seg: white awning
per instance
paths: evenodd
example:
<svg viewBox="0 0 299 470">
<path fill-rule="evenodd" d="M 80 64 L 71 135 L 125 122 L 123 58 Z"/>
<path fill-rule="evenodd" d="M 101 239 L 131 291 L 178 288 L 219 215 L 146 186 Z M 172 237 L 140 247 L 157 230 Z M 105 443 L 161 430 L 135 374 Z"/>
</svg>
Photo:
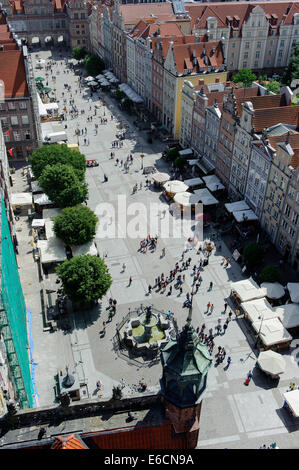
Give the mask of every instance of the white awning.
<svg viewBox="0 0 299 470">
<path fill-rule="evenodd" d="M 268 301 L 264 298 L 257 299 L 248 301 L 242 303 L 242 308 L 250 321 L 253 322 L 263 319 L 268 319 L 275 318 L 279 316 L 274 310 Z"/>
<path fill-rule="evenodd" d="M 207 206 L 210 205 L 214 205 L 219 203 L 219 202 L 210 192 L 207 188 L 203 188 L 201 189 L 195 190 L 194 193 L 195 194 L 199 196 L 199 202 L 202 202 L 202 204 Z"/>
<path fill-rule="evenodd" d="M 188 187 L 188 186 L 181 181 L 177 180 L 167 181 L 163 186 L 164 188 L 168 193 L 174 194 L 187 191 Z"/>
<path fill-rule="evenodd" d="M 45 222 L 45 229 L 46 237 L 48 240 L 52 238 L 53 237 L 55 237 L 55 233 L 53 229 L 54 223 L 52 220 L 48 219 L 46 219 Z"/>
<path fill-rule="evenodd" d="M 47 116 L 47 110 L 45 105 L 42 101 L 40 97 L 39 93 L 37 93 L 38 107 L 39 112 L 39 116 Z"/>
<path fill-rule="evenodd" d="M 213 192 L 219 190 L 225 189 L 224 185 L 221 182 L 217 175 L 211 175 L 203 177 L 204 183 L 205 181 L 206 186 L 209 190 Z"/>
<path fill-rule="evenodd" d="M 11 196 L 11 202 L 12 206 L 31 206 L 32 204 L 32 193 L 26 192 L 22 193 L 12 193 Z"/>
<path fill-rule="evenodd" d="M 276 352 L 271 350 L 266 350 L 268 351 L 263 351 L 259 354 L 257 362 L 260 368 L 266 373 L 272 376 L 277 376 L 285 371 L 286 364 L 285 360 L 282 355 Z"/>
<path fill-rule="evenodd" d="M 32 222 L 32 227 L 43 227 L 45 224 L 45 219 L 33 219 Z"/>
<path fill-rule="evenodd" d="M 299 326 L 299 304 L 294 303 L 290 303 L 290 304 L 281 305 L 273 308 L 273 309 L 282 322 L 285 328 L 289 329 L 290 328 L 295 328 Z"/>
<path fill-rule="evenodd" d="M 190 148 L 189 148 L 179 151 L 179 155 L 182 157 L 192 156 L 193 154 L 193 150 Z"/>
<path fill-rule="evenodd" d="M 125 83 L 123 83 L 119 85 L 119 87 L 128 97 L 130 99 L 134 102 L 137 103 L 143 103 L 144 100 L 128 85 Z"/>
<path fill-rule="evenodd" d="M 173 199 L 175 203 L 185 206 L 187 206 L 198 203 L 199 197 L 198 195 L 187 192 L 180 192 L 176 194 L 175 194 Z"/>
<path fill-rule="evenodd" d="M 41 193 L 43 194 L 37 194 L 33 196 L 34 203 L 38 205 L 49 205 L 53 204 L 45 193 Z"/>
<path fill-rule="evenodd" d="M 42 264 L 54 262 L 63 262 L 66 258 L 65 248 L 63 242 L 56 238 L 57 237 L 53 237 L 48 240 L 38 240 L 37 245 L 40 252 L 40 259 Z"/>
<path fill-rule="evenodd" d="M 90 254 L 88 255 L 96 256 L 98 253 L 98 251 L 95 244 L 91 240 L 91 242 L 78 246 L 71 246 L 73 256 L 81 255 L 85 255 Z"/>
<path fill-rule="evenodd" d="M 292 336 L 288 332 L 281 322 L 279 318 L 271 318 L 273 319 L 259 320 L 251 324 L 258 335 L 263 344 L 267 347 L 277 344 L 283 343 L 292 340 Z"/>
<path fill-rule="evenodd" d="M 233 215 L 236 221 L 240 223 L 246 221 L 251 221 L 258 220 L 258 218 L 254 212 L 250 209 L 247 210 L 235 211 L 234 210 Z"/>
<path fill-rule="evenodd" d="M 152 177 L 155 182 L 161 184 L 165 183 L 170 180 L 170 175 L 166 173 L 158 172 L 154 174 L 153 173 Z"/>
<path fill-rule="evenodd" d="M 239 201 L 232 203 L 227 203 L 226 202 L 225 207 L 229 213 L 231 213 L 239 211 L 245 211 L 250 209 L 245 200 L 241 200 L 243 201 Z"/>
<path fill-rule="evenodd" d="M 210 172 L 214 170 L 215 170 L 215 166 L 205 157 L 201 157 L 196 163 L 198 167 L 202 170 L 205 175 L 206 175 Z"/>
<path fill-rule="evenodd" d="M 283 393 L 283 396 L 287 404 L 291 410 L 293 414 L 293 416 L 298 418 L 299 416 L 299 391 L 298 389 L 294 389 L 296 390 L 293 390 Z"/>
<path fill-rule="evenodd" d="M 190 187 L 195 186 L 203 185 L 203 181 L 202 179 L 197 177 L 198 178 L 193 178 L 186 180 L 184 180 L 184 183 Z"/>
<path fill-rule="evenodd" d="M 262 288 L 260 288 L 256 282 L 251 278 L 248 279 L 244 280 L 242 280 L 237 282 L 231 283 L 231 290 L 235 292 L 238 296 L 239 297 L 241 302 L 245 302 L 251 300 L 257 299 L 265 297 L 266 293 L 266 289 Z"/>
<path fill-rule="evenodd" d="M 289 292 L 292 302 L 299 303 L 299 283 L 288 283 L 287 286 L 287 288 Z"/>
</svg>

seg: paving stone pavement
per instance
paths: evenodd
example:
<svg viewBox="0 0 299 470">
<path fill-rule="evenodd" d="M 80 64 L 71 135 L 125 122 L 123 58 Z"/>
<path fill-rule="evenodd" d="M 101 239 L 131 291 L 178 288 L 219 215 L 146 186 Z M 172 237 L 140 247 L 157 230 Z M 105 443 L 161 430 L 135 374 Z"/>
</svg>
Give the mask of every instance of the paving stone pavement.
<svg viewBox="0 0 299 470">
<path fill-rule="evenodd" d="M 27 225 L 18 235 L 20 243 L 20 273 L 27 303 L 33 314 L 34 359 L 38 364 L 36 374 L 39 407 L 54 403 L 53 377 L 58 370 L 70 365 L 87 382 L 89 396 L 95 396 L 95 383 L 100 378 L 103 384 L 103 398 L 111 396 L 112 385 L 125 378 L 124 394 L 134 393 L 140 379 L 144 378 L 150 390 L 158 390 L 162 370 L 160 363 L 148 368 L 129 364 L 115 353 L 112 340 L 115 333 L 115 326 L 127 313 L 129 308 L 152 304 L 159 310 L 174 312 L 180 329 L 184 324 L 188 313 L 183 307 L 186 292 L 191 291 L 192 283 L 191 270 L 185 271 L 186 279 L 181 297 L 174 288 L 172 295 L 168 297 L 153 290 L 151 295 L 147 296 L 148 284 L 154 285 L 155 278 L 163 272 L 166 276 L 180 258 L 187 240 L 178 238 L 159 239 L 156 252 L 139 253 L 139 239 L 132 239 L 125 235 L 125 225 L 119 221 L 115 224 L 120 238 L 102 238 L 103 230 L 99 228 L 96 237 L 96 241 L 100 255 L 104 256 L 114 281 L 110 290 L 96 309 L 69 315 L 73 330 L 66 335 L 59 331 L 53 333 L 43 332 L 40 309 L 39 280 L 29 247 L 30 229 Z M 284 353 L 287 363 L 287 370 L 281 377 L 279 388 L 273 388 L 269 380 L 255 368 L 256 356 L 253 349 L 254 341 L 244 321 L 234 319 L 230 323 L 225 335 L 216 336 L 214 355 L 219 345 L 223 346 L 233 361 L 227 369 L 225 363 L 210 368 L 207 389 L 202 407 L 200 436 L 198 446 L 202 448 L 258 448 L 261 444 L 276 441 L 280 448 L 298 447 L 298 425 L 281 409 L 283 401 L 281 394 L 287 387 L 291 379 L 295 378 L 298 384 L 298 358 L 290 355 L 290 351 Z M 141 202 L 148 208 L 158 202 L 168 209 L 168 205 L 159 199 L 160 193 L 151 189 L 144 189 L 146 179 L 141 170 L 140 152 L 145 153 L 144 166 L 155 164 L 162 171 L 168 168 L 161 158 L 162 144 L 156 141 L 151 145 L 146 142 L 145 132 L 137 132 L 132 123 L 134 117 L 123 114 L 109 95 L 100 94 L 108 106 L 99 109 L 91 124 L 85 118 L 93 113 L 93 103 L 102 104 L 95 93 L 89 102 L 89 92 L 73 94 L 79 109 L 85 109 L 85 113 L 76 119 L 67 118 L 66 125 L 70 143 L 76 143 L 75 129 L 88 127 L 89 145 L 84 145 L 83 136 L 79 137 L 80 150 L 89 158 L 97 158 L 100 166 L 86 169 L 86 177 L 89 188 L 88 206 L 100 216 L 103 202 L 111 202 L 106 220 L 108 226 L 119 195 L 125 196 L 129 202 Z M 224 303 L 230 292 L 230 283 L 243 278 L 239 265 L 234 262 L 226 269 L 221 265 L 222 256 L 232 256 L 227 247 L 222 243 L 222 250 L 211 253 L 209 265 L 202 270 L 203 283 L 194 298 L 193 309 L 193 326 L 197 327 L 205 323 L 207 329 L 215 326 L 219 317 L 225 319 L 229 310 L 223 312 Z M 54 85 L 49 76 L 49 86 L 55 88 L 60 108 L 64 107 L 61 92 L 67 94 L 63 85 L 66 81 L 75 91 L 78 79 L 72 73 L 64 74 L 65 65 L 60 63 L 54 67 L 53 72 L 60 71 L 60 77 Z M 120 121 L 128 127 L 136 137 L 125 141 L 122 149 L 111 149 Z M 107 328 L 105 338 L 100 338 L 103 321 L 107 319 L 106 307 L 110 296 L 117 299 L 117 313 Z M 125 159 L 129 153 L 133 153 L 134 161 L 128 174 L 109 157 L 112 150 L 119 159 Z M 94 134 L 94 120 L 105 113 L 108 120 L 108 125 L 99 125 L 98 135 Z M 193 248 L 188 254 L 192 259 L 191 266 L 198 262 L 200 257 Z M 248 387 L 243 384 L 247 374 L 253 368 L 254 376 Z M 143 189 L 132 195 L 132 187 L 136 183 L 143 182 Z M 207 314 L 206 304 L 210 301 L 214 304 L 213 314 Z M 38 55 L 46 60 L 52 52 L 42 50 Z M 147 232 L 154 236 L 149 221 L 144 220 Z M 16 178 L 21 186 L 26 184 L 17 173 Z M 25 285 L 30 277 L 32 281 L 32 289 Z M 163 246 L 166 250 L 165 257 L 160 258 Z M 204 237 L 208 239 L 211 232 L 205 230 Z M 103 183 L 104 172 L 108 177 L 108 182 Z M 208 290 L 210 281 L 213 281 L 213 290 Z M 132 285 L 128 286 L 129 275 L 133 280 Z M 122 272 L 123 262 L 127 268 Z M 161 216 L 156 212 L 157 221 Z M 32 54 L 33 62 L 37 58 Z"/>
</svg>

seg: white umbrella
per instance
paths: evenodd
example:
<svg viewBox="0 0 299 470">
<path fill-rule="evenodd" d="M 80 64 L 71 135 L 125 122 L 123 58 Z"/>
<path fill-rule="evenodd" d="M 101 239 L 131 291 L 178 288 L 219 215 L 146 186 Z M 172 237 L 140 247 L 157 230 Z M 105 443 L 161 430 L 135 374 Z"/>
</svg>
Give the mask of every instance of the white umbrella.
<svg viewBox="0 0 299 470">
<path fill-rule="evenodd" d="M 285 294 L 285 291 L 283 287 L 279 282 L 271 283 L 265 282 L 261 284 L 262 289 L 263 288 L 266 288 L 266 297 L 268 297 L 270 299 L 278 299 L 282 298 Z"/>
<path fill-rule="evenodd" d="M 166 173 L 159 172 L 157 173 L 156 173 L 152 176 L 154 181 L 157 183 L 162 184 L 167 182 L 168 180 L 169 182 L 170 176 Z"/>
<path fill-rule="evenodd" d="M 166 182 L 163 186 L 164 188 L 168 193 L 176 194 L 177 193 L 186 191 L 188 188 L 188 186 L 184 183 L 182 181 L 176 180 Z"/>
<path fill-rule="evenodd" d="M 95 77 L 98 81 L 99 80 L 104 78 L 104 75 L 100 74 Z"/>
<path fill-rule="evenodd" d="M 187 192 L 180 192 L 176 194 L 175 194 L 174 198 L 173 198 L 175 202 L 181 205 L 186 206 L 191 205 L 189 204 L 194 204 L 198 203 L 199 199 L 198 195 Z"/>
<path fill-rule="evenodd" d="M 257 362 L 259 366 L 264 372 L 269 374 L 272 376 L 276 376 L 283 373 L 285 370 L 285 361 L 281 354 L 275 352 L 271 350 L 267 350 L 260 353 Z"/>
<path fill-rule="evenodd" d="M 85 80 L 86 82 L 90 81 L 94 81 L 94 77 L 90 76 L 86 77 Z"/>
</svg>

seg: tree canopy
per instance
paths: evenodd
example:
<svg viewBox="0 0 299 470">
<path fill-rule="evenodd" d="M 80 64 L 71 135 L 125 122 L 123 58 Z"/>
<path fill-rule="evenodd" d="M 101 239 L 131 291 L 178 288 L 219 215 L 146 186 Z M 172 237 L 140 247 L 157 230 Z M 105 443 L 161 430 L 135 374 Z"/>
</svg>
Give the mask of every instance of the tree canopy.
<svg viewBox="0 0 299 470">
<path fill-rule="evenodd" d="M 104 262 L 102 259 L 95 256 L 87 255 L 79 255 L 67 260 L 55 269 L 59 278 L 61 279 L 64 292 L 73 302 L 90 302 L 101 298 L 105 295 L 112 283 L 112 279 Z"/>
<path fill-rule="evenodd" d="M 243 257 L 245 258 L 246 262 L 249 266 L 252 265 L 258 264 L 261 260 L 262 255 L 263 251 L 260 245 L 256 243 L 252 242 L 246 244 L 243 250 Z"/>
<path fill-rule="evenodd" d="M 252 83 L 257 79 L 256 75 L 249 69 L 245 68 L 243 69 L 241 69 L 238 73 L 233 76 L 233 81 L 236 83 L 242 83 L 242 84 L 244 88 L 248 88 L 251 87 Z"/>
<path fill-rule="evenodd" d="M 84 59 L 87 54 L 85 47 L 81 46 L 76 46 L 72 51 L 72 57 L 79 61 L 83 59 Z"/>
<path fill-rule="evenodd" d="M 91 54 L 87 54 L 84 59 L 84 66 L 89 75 L 94 76 L 95 76 L 101 73 L 105 68 L 105 64 L 101 58 L 96 55 Z"/>
<path fill-rule="evenodd" d="M 175 147 L 173 147 L 169 149 L 167 153 L 167 159 L 173 162 L 180 156 L 179 154 L 179 150 Z"/>
<path fill-rule="evenodd" d="M 270 91 L 276 94 L 278 94 L 280 93 L 281 83 L 275 80 L 270 80 L 269 83 L 267 83 L 264 85 L 268 92 L 268 95 Z"/>
<path fill-rule="evenodd" d="M 279 282 L 280 280 L 280 275 L 279 270 L 276 266 L 270 265 L 266 266 L 261 270 L 261 271 L 259 275 L 259 280 L 261 283 L 266 282 L 274 283 L 275 282 Z"/>
<path fill-rule="evenodd" d="M 61 208 L 70 207 L 80 204 L 88 198 L 88 192 L 87 183 L 80 181 L 74 169 L 71 165 L 63 164 L 56 164 L 51 166 L 47 165 L 44 169 L 38 181 L 44 192 L 47 194 L 51 201 Z"/>
<path fill-rule="evenodd" d="M 293 79 L 298 79 L 299 77 L 299 42 L 297 42 L 290 55 L 290 58 L 288 66 L 286 67 L 282 77 L 282 80 L 286 85 L 290 85 Z"/>
<path fill-rule="evenodd" d="M 54 231 L 57 237 L 61 239 L 67 245 L 81 245 L 89 242 L 94 238 L 96 231 L 96 226 L 99 220 L 92 210 L 85 206 L 77 205 L 77 206 L 65 208 L 54 220 Z"/>
<path fill-rule="evenodd" d="M 30 161 L 33 173 L 37 180 L 40 177 L 44 169 L 48 165 L 54 165 L 58 163 L 71 165 L 74 169 L 77 177 L 82 181 L 84 180 L 86 168 L 86 160 L 84 155 L 79 152 L 72 150 L 65 144 L 57 145 L 59 144 L 54 144 L 50 145 L 45 145 L 38 148 L 30 157 Z"/>
</svg>

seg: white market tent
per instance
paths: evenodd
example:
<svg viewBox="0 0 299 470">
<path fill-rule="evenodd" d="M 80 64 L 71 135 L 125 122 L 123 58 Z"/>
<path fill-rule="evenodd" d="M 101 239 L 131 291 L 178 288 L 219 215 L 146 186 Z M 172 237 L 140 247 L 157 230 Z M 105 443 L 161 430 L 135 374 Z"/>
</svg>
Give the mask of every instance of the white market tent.
<svg viewBox="0 0 299 470">
<path fill-rule="evenodd" d="M 187 192 L 180 192 L 176 194 L 175 194 L 173 200 L 174 198 L 174 202 L 184 206 L 187 206 L 191 204 L 197 204 L 199 199 L 199 197 L 198 195 Z"/>
<path fill-rule="evenodd" d="M 231 213 L 239 211 L 245 211 L 250 209 L 245 200 L 241 200 L 243 201 L 239 201 L 232 203 L 227 203 L 226 202 L 225 207 L 229 213 Z"/>
<path fill-rule="evenodd" d="M 169 193 L 175 194 L 180 192 L 184 192 L 187 191 L 188 187 L 186 184 L 181 181 L 177 180 L 173 180 L 167 182 L 163 185 L 164 189 Z"/>
<path fill-rule="evenodd" d="M 119 87 L 133 102 L 138 103 L 143 103 L 144 100 L 128 85 L 125 83 L 123 83 L 119 85 Z"/>
<path fill-rule="evenodd" d="M 211 205 L 218 204 L 219 202 L 210 192 L 207 188 L 202 188 L 204 189 L 199 189 L 194 191 L 194 195 L 195 194 L 199 196 L 199 202 L 203 202 L 201 203 L 206 206 Z"/>
<path fill-rule="evenodd" d="M 37 181 L 31 181 L 31 190 L 33 194 L 36 193 L 42 193 L 43 191 L 41 187 L 40 186 Z"/>
<path fill-rule="evenodd" d="M 22 193 L 12 193 L 11 196 L 11 202 L 12 206 L 31 206 L 32 204 L 32 193 L 26 192 Z"/>
<path fill-rule="evenodd" d="M 90 254 L 88 255 L 96 256 L 98 253 L 98 251 L 94 242 L 92 241 L 83 245 L 77 246 L 71 246 L 73 256 L 81 255 L 85 255 Z"/>
<path fill-rule="evenodd" d="M 256 282 L 251 278 L 248 279 L 244 280 L 243 280 L 233 283 L 231 283 L 231 290 L 237 294 L 241 302 L 244 302 L 265 297 L 266 293 L 266 289 L 264 288 L 260 288 Z"/>
<path fill-rule="evenodd" d="M 262 370 L 273 377 L 277 377 L 277 376 L 285 371 L 286 364 L 285 360 L 282 355 L 276 352 L 271 350 L 266 350 L 268 351 L 263 351 L 259 354 L 258 358 L 257 363 Z"/>
<path fill-rule="evenodd" d="M 203 177 L 204 183 L 205 181 L 206 186 L 209 190 L 213 192 L 219 190 L 225 189 L 224 185 L 223 185 L 218 177 L 214 174 L 215 175 L 211 175 Z"/>
<path fill-rule="evenodd" d="M 170 175 L 166 173 L 159 172 L 152 175 L 153 180 L 157 183 L 160 184 L 166 183 L 170 179 Z"/>
<path fill-rule="evenodd" d="M 299 305 L 295 303 L 289 303 L 291 304 L 281 305 L 273 308 L 274 311 L 280 319 L 285 328 L 289 329 L 290 328 L 294 328 L 299 326 Z"/>
<path fill-rule="evenodd" d="M 48 240 L 52 238 L 53 237 L 55 237 L 55 233 L 53 229 L 54 223 L 53 221 L 49 219 L 45 219 L 45 229 L 46 237 Z"/>
<path fill-rule="evenodd" d="M 286 329 L 278 318 L 271 318 L 273 319 L 260 320 L 253 322 L 252 325 L 254 329 L 258 335 L 264 346 L 269 347 L 277 344 L 289 342 L 292 340 L 292 337 Z"/>
<path fill-rule="evenodd" d="M 43 194 L 35 194 L 33 197 L 34 204 L 41 205 L 49 205 L 53 204 L 45 193 L 41 193 Z"/>
<path fill-rule="evenodd" d="M 179 151 L 179 155 L 182 157 L 194 156 L 193 155 L 193 150 L 190 148 L 189 148 Z"/>
<path fill-rule="evenodd" d="M 247 301 L 242 303 L 242 308 L 245 312 L 245 316 L 252 322 L 258 321 L 263 318 L 264 320 L 278 317 L 278 313 L 275 312 L 272 308 L 269 302 L 264 298 L 261 298 L 253 300 Z"/>
<path fill-rule="evenodd" d="M 192 188 L 194 186 L 204 185 L 203 184 L 203 180 L 201 178 L 197 177 L 195 178 L 193 178 L 185 180 L 184 181 L 185 184 Z"/>
<path fill-rule="evenodd" d="M 42 264 L 56 262 L 63 262 L 66 258 L 65 248 L 63 242 L 56 238 L 57 237 L 53 237 L 48 240 L 38 240 L 37 244 L 40 254 L 40 259 Z"/>
<path fill-rule="evenodd" d="M 283 286 L 279 283 L 277 282 L 273 283 L 265 282 L 261 284 L 261 285 L 262 288 L 266 288 L 267 294 L 266 292 L 266 297 L 268 297 L 270 299 L 278 299 L 282 298 L 285 294 L 285 290 Z"/>
<path fill-rule="evenodd" d="M 288 292 L 289 290 L 290 297 L 292 301 L 292 302 L 299 303 L 299 283 L 288 283 L 287 286 Z"/>
<path fill-rule="evenodd" d="M 283 396 L 294 417 L 299 417 L 299 390 L 297 389 L 295 390 L 293 390 L 283 393 Z"/>
<path fill-rule="evenodd" d="M 250 209 L 247 210 L 235 211 L 234 210 L 233 215 L 234 217 L 237 222 L 251 221 L 258 220 L 258 218 L 254 212 Z"/>
<path fill-rule="evenodd" d="M 86 77 L 85 80 L 84 78 L 85 82 L 94 81 L 94 77 L 90 76 Z"/>
<path fill-rule="evenodd" d="M 45 223 L 45 219 L 33 219 L 32 222 L 31 226 L 34 227 L 44 227 Z"/>
</svg>

